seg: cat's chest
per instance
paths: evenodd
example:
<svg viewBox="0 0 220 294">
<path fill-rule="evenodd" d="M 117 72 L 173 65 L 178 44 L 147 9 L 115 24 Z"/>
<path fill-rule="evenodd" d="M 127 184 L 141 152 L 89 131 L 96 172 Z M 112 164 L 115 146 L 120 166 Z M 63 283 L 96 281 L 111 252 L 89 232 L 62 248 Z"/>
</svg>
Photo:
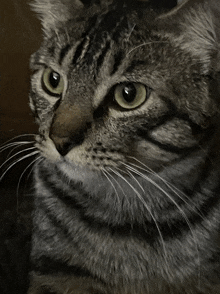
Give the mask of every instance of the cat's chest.
<svg viewBox="0 0 220 294">
<path fill-rule="evenodd" d="M 140 239 L 132 237 L 131 234 L 125 234 L 121 230 L 121 235 L 107 228 L 106 229 L 93 226 L 80 220 L 77 216 L 70 218 L 65 215 L 61 216 L 66 219 L 66 223 L 43 213 L 42 211 L 38 210 L 35 216 L 35 222 L 42 234 L 34 237 L 32 256 L 48 256 L 51 262 L 50 269 L 56 266 L 53 261 L 58 260 L 65 261 L 65 265 L 67 272 L 71 272 L 71 268 L 83 265 L 93 276 L 98 277 L 105 282 L 111 280 L 116 284 L 121 280 L 127 280 L 133 283 L 135 279 L 145 280 L 149 274 L 148 271 L 149 264 L 151 264 L 151 272 L 157 273 L 159 265 L 155 250 Z"/>
</svg>

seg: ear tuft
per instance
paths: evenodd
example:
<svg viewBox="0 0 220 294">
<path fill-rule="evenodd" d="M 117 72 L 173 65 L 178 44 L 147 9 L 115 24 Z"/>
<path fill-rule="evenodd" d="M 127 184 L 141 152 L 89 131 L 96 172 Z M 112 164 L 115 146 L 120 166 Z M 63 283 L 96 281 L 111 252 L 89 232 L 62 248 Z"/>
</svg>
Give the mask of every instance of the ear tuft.
<svg viewBox="0 0 220 294">
<path fill-rule="evenodd" d="M 171 12 L 160 17 L 161 23 L 160 22 L 161 27 L 164 27 L 166 32 L 174 37 L 174 41 L 184 50 L 189 52 L 195 58 L 199 59 L 204 69 L 204 74 L 208 73 L 212 70 L 220 70 L 218 58 L 220 54 L 220 0 L 184 0 L 175 8 Z"/>
<path fill-rule="evenodd" d="M 30 5 L 33 11 L 34 11 L 39 15 L 39 19 L 41 20 L 43 27 L 46 33 L 52 29 L 58 26 L 61 22 L 65 22 L 73 18 L 77 11 L 81 10 L 83 7 L 82 1 L 78 0 L 34 0 L 34 2 L 30 3 Z"/>
<path fill-rule="evenodd" d="M 182 24 L 182 29 L 184 33 L 185 40 L 183 44 L 182 42 L 182 47 L 189 50 L 194 56 L 199 56 L 205 65 L 209 65 L 211 63 L 211 59 L 214 53 L 217 52 L 219 46 L 216 34 L 215 27 L 213 19 L 213 16 L 209 7 L 204 7 L 198 6 L 196 10 L 191 8 L 185 16 L 185 20 Z"/>
</svg>

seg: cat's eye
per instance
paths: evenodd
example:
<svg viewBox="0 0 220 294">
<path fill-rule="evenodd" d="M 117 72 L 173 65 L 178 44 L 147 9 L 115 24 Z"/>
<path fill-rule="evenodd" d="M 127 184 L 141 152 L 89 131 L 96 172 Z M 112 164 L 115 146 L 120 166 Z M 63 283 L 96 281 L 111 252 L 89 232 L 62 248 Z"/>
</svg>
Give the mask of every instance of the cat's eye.
<svg viewBox="0 0 220 294">
<path fill-rule="evenodd" d="M 64 89 L 64 81 L 61 75 L 50 68 L 46 68 L 43 73 L 42 80 L 42 84 L 45 91 L 49 94 L 53 96 L 60 96 L 62 93 Z"/>
<path fill-rule="evenodd" d="M 137 83 L 124 83 L 116 86 L 114 93 L 114 98 L 118 105 L 123 108 L 126 109 L 133 109 L 139 106 L 143 103 L 144 103 L 148 95 L 148 92 L 146 88 L 143 84 Z"/>
</svg>

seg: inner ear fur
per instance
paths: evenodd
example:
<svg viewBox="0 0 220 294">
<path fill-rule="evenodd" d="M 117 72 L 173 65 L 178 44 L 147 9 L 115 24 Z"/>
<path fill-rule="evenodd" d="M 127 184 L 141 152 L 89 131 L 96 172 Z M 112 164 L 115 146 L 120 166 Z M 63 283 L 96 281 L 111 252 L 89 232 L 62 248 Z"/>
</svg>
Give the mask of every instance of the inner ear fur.
<svg viewBox="0 0 220 294">
<path fill-rule="evenodd" d="M 166 14 L 159 16 L 157 20 L 159 29 L 163 31 L 164 35 L 168 35 L 172 38 L 174 38 L 174 42 L 184 50 L 188 51 L 193 57 L 198 58 L 203 65 L 204 69 L 204 74 L 208 74 L 211 70 L 215 72 L 220 71 L 220 0 L 186 0 L 181 2 L 178 6 Z"/>
<path fill-rule="evenodd" d="M 65 22 L 69 20 L 74 18 L 74 17 L 84 6 L 83 2 L 79 0 L 34 0 L 34 1 L 30 3 L 31 9 L 36 12 L 38 16 L 41 21 L 43 28 L 46 34 L 47 35 L 49 31 L 59 26 L 60 23 Z"/>
</svg>

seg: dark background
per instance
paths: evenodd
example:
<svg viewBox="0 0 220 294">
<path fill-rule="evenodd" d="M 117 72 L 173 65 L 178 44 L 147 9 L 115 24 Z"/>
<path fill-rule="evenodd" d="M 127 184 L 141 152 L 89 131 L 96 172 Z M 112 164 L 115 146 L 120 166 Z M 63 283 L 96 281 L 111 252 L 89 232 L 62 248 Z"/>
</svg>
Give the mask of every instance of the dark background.
<svg viewBox="0 0 220 294">
<path fill-rule="evenodd" d="M 0 145 L 4 144 L 7 140 L 19 135 L 24 134 L 36 133 L 37 129 L 32 115 L 28 105 L 28 94 L 30 86 L 30 81 L 29 60 L 31 54 L 38 49 L 42 40 L 42 33 L 40 23 L 36 16 L 31 10 L 29 6 L 30 0 L 2 0 L 0 3 L 0 71 L 1 78 L 0 79 Z M 18 202 L 16 190 L 18 186 L 18 182 L 21 175 L 25 168 L 31 161 L 28 159 L 18 163 L 12 168 L 8 172 L 0 183 L 0 214 L 3 210 L 13 208 Z M 23 176 L 18 194 L 21 199 L 24 194 L 23 187 L 26 186 L 25 179 L 26 181 L 30 168 Z M 7 152 L 0 152 L 0 165 L 5 161 L 11 149 L 10 147 Z M 5 164 L 0 170 L 0 177 L 5 170 L 9 165 Z M 11 159 L 8 163 L 14 163 L 12 162 L 19 157 Z M 19 139 L 21 140 L 30 140 L 30 137 Z M 11 155 L 15 154 L 15 152 L 22 149 L 15 149 Z"/>
</svg>

